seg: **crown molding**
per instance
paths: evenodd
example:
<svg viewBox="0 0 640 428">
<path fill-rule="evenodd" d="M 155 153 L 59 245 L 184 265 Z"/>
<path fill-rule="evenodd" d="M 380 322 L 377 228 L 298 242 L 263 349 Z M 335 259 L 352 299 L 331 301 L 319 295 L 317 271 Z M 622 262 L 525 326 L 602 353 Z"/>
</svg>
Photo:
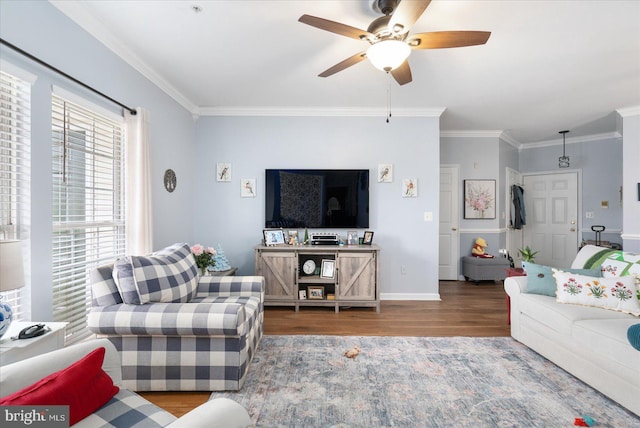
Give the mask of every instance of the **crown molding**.
<svg viewBox="0 0 640 428">
<path fill-rule="evenodd" d="M 455 130 L 450 131 L 441 131 L 441 137 L 448 138 L 496 138 L 502 140 L 516 149 L 520 150 L 523 145 L 504 131 L 500 130 L 471 130 L 467 131 Z"/>
<path fill-rule="evenodd" d="M 632 107 L 616 109 L 617 112 L 623 117 L 627 117 L 631 116 L 640 115 L 640 106 L 632 106 Z"/>
<path fill-rule="evenodd" d="M 261 116 L 306 117 L 386 117 L 388 113 L 387 109 L 377 108 L 348 108 L 328 107 L 324 108 L 314 107 L 248 107 L 201 107 L 198 113 L 202 116 Z M 431 108 L 427 109 L 393 109 L 392 113 L 394 117 L 429 117 L 438 118 L 442 115 L 446 108 Z"/>
<path fill-rule="evenodd" d="M 49 0 L 50 3 L 78 25 L 88 32 L 132 67 L 139 72 L 191 113 L 197 115 L 199 112 L 198 106 L 186 97 L 119 41 L 107 27 L 105 26 L 90 13 L 82 2 L 73 2 L 62 0 Z"/>
<path fill-rule="evenodd" d="M 466 131 L 458 130 L 452 130 L 450 131 L 441 131 L 441 137 L 450 138 L 500 138 L 504 131 L 498 130 L 470 130 Z"/>
<path fill-rule="evenodd" d="M 606 133 L 594 134 L 583 136 L 579 136 L 566 138 L 566 145 L 590 142 L 602 142 L 613 139 L 620 139 L 623 137 L 619 132 L 615 131 Z M 523 145 L 522 149 L 532 149 L 553 146 L 561 146 L 563 143 L 562 137 L 558 139 L 556 139 L 530 143 Z"/>
<path fill-rule="evenodd" d="M 518 141 L 507 133 L 506 132 L 502 132 L 501 136 L 500 134 L 500 139 L 504 141 L 508 144 L 515 148 L 515 149 L 520 150 L 523 148 L 523 144 Z"/>
</svg>

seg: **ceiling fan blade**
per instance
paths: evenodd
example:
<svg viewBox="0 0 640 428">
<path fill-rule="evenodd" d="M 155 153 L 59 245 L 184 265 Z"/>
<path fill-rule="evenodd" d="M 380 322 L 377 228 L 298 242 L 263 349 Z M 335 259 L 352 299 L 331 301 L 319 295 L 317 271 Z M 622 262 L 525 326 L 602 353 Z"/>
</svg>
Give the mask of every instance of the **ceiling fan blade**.
<svg viewBox="0 0 640 428">
<path fill-rule="evenodd" d="M 394 32 L 402 34 L 408 32 L 413 25 L 420 17 L 429 5 L 432 0 L 401 0 L 392 15 L 388 25 L 388 28 Z"/>
<path fill-rule="evenodd" d="M 412 49 L 434 49 L 460 47 L 479 45 L 485 44 L 492 32 L 478 31 L 443 31 L 441 32 L 433 32 L 421 33 L 410 36 L 407 42 Z"/>
<path fill-rule="evenodd" d="M 366 59 L 366 53 L 367 52 L 363 51 L 352 56 L 346 59 L 324 71 L 317 76 L 321 77 L 328 77 L 347 68 L 360 62 Z"/>
<path fill-rule="evenodd" d="M 412 77 L 411 70 L 407 59 L 400 66 L 394 69 L 390 72 L 399 85 L 403 85 L 412 82 Z"/>
<path fill-rule="evenodd" d="M 375 38 L 375 35 L 367 31 L 344 24 L 322 18 L 304 14 L 299 18 L 299 22 L 301 22 L 314 27 L 341 35 L 360 40 L 365 40 L 369 38 Z"/>
</svg>

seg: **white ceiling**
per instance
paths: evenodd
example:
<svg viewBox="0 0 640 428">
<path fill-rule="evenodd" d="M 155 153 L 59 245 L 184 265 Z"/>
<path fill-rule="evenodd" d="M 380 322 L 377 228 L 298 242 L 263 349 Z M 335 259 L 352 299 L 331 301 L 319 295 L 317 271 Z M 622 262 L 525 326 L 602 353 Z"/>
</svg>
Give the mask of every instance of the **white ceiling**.
<svg viewBox="0 0 640 428">
<path fill-rule="evenodd" d="M 326 79 L 316 74 L 369 46 L 365 43 L 299 23 L 297 18 L 306 13 L 365 29 L 379 15 L 371 9 L 371 0 L 328 1 L 258 0 L 121 1 L 111 0 L 88 1 L 50 0 L 53 4 L 108 46 L 195 114 L 379 114 L 384 121 L 390 84 L 391 111 L 396 115 L 431 115 L 446 108 L 441 119 L 441 131 L 486 134 L 503 131 L 508 139 L 516 144 L 561 142 L 558 131 L 569 128 L 567 143 L 578 136 L 616 133 L 615 110 L 640 106 L 640 3 L 636 1 L 466 1 L 434 0 L 413 27 L 411 33 L 445 30 L 480 30 L 493 32 L 486 45 L 451 49 L 413 51 L 409 59 L 414 81 L 401 87 L 366 60 Z M 199 14 L 193 11 L 194 4 L 203 8 Z"/>
</svg>

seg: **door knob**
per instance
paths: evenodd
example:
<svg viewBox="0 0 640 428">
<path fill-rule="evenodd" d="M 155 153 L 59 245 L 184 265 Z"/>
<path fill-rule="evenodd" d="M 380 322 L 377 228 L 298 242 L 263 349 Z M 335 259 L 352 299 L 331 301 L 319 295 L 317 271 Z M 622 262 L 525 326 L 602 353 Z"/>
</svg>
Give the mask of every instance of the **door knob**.
<svg viewBox="0 0 640 428">
<path fill-rule="evenodd" d="M 456 231 L 458 229 L 454 227 L 450 229 L 453 231 Z"/>
<path fill-rule="evenodd" d="M 574 224 L 576 224 L 576 222 L 577 221 L 573 220 L 569 223 L 573 225 Z"/>
<path fill-rule="evenodd" d="M 571 232 L 575 232 L 576 229 L 572 227 L 570 230 Z"/>
</svg>

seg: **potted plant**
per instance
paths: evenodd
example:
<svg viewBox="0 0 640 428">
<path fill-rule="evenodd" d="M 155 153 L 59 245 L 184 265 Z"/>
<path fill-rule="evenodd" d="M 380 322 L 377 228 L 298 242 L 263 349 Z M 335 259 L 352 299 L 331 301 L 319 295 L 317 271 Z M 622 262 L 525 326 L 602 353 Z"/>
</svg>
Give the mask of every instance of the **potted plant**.
<svg viewBox="0 0 640 428">
<path fill-rule="evenodd" d="M 522 269 L 526 271 L 526 263 L 536 263 L 534 262 L 535 256 L 540 252 L 538 251 L 534 251 L 528 246 L 525 247 L 518 250 L 519 254 L 522 258 Z"/>
</svg>

